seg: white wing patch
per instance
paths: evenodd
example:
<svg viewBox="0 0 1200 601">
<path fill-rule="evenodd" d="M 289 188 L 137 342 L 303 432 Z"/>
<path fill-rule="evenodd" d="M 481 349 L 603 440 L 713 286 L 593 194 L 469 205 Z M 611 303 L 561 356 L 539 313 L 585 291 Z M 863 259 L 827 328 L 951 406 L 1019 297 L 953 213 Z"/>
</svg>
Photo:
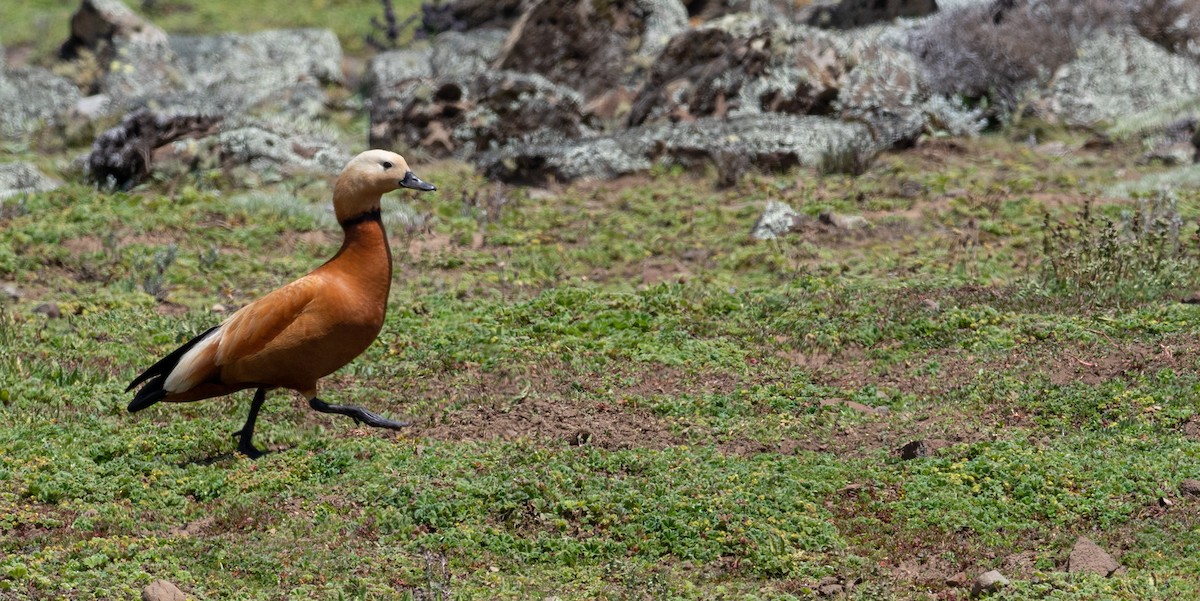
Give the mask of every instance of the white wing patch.
<svg viewBox="0 0 1200 601">
<path fill-rule="evenodd" d="M 213 359 L 222 336 L 223 326 L 216 329 L 190 349 L 182 356 L 163 383 L 163 389 L 170 393 L 183 393 L 198 385 L 209 372 L 213 366 Z"/>
</svg>

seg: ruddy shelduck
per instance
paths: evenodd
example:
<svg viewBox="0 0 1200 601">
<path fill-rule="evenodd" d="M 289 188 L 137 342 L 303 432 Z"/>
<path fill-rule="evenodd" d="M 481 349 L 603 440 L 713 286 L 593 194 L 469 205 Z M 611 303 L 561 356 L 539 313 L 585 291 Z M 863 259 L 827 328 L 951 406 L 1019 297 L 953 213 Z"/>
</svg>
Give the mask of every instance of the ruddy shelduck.
<svg viewBox="0 0 1200 601">
<path fill-rule="evenodd" d="M 359 407 L 327 404 L 317 397 L 317 382 L 359 356 L 376 339 L 383 325 L 391 281 L 392 257 L 381 218 L 381 195 L 400 188 L 428 191 L 437 189 L 414 175 L 401 155 L 382 150 L 367 150 L 350 161 L 336 180 L 333 196 L 335 216 L 345 232 L 342 246 L 332 259 L 303 277 L 276 290 L 235 312 L 229 318 L 173 351 L 134 379 L 126 391 L 143 384 L 127 408 L 134 413 L 159 402 L 185 402 L 212 398 L 251 388 L 257 388 L 244 426 L 232 435 L 239 439 L 238 450 L 253 459 L 263 455 L 252 443 L 255 422 L 268 390 L 283 388 L 299 391 L 316 411 L 345 415 L 373 427 L 399 429 L 409 424 L 388 419 Z"/>
</svg>

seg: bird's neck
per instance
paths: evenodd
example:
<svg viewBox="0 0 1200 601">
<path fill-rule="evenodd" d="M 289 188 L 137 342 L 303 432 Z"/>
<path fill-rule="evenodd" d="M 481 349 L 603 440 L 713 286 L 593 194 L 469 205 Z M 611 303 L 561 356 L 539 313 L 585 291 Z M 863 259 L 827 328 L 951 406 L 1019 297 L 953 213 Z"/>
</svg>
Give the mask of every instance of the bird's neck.
<svg viewBox="0 0 1200 601">
<path fill-rule="evenodd" d="M 385 304 L 391 283 L 392 256 L 386 233 L 383 226 L 379 208 L 374 209 L 346 219 L 341 222 L 344 232 L 344 241 L 338 252 L 326 265 L 329 269 L 335 269 L 349 277 L 361 287 L 373 299 L 378 296 Z"/>
</svg>

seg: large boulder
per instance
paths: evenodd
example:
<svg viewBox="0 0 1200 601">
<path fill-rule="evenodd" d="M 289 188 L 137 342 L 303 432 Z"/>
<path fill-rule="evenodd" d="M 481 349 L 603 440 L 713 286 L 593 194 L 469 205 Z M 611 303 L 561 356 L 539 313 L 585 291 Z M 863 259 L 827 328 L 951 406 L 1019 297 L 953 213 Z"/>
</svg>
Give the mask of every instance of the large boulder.
<svg viewBox="0 0 1200 601">
<path fill-rule="evenodd" d="M 490 70 L 493 64 L 501 54 L 508 32 L 502 29 L 485 28 L 464 32 L 448 32 L 438 35 L 433 41 L 430 60 L 432 75 L 442 78 L 470 78 Z"/>
<path fill-rule="evenodd" d="M 0 139 L 25 139 L 40 127 L 58 122 L 63 112 L 80 100 L 81 94 L 73 83 L 44 69 L 33 67 L 24 67 L 5 69 L 0 65 L 0 120 Z"/>
<path fill-rule="evenodd" d="M 559 140 L 592 134 L 581 96 L 572 89 L 555 84 L 540 75 L 499 71 L 484 73 L 468 81 L 413 79 L 381 92 L 371 102 L 371 145 L 377 147 L 421 148 L 435 156 L 457 156 L 468 158 L 481 151 L 494 150 L 515 140 Z"/>
<path fill-rule="evenodd" d="M 170 44 L 186 77 L 186 91 L 163 101 L 166 106 L 185 112 L 238 113 L 250 111 L 285 112 L 292 115 L 313 116 L 322 111 L 327 101 L 324 85 L 342 82 L 342 50 L 335 33 L 322 29 L 264 31 L 251 34 L 226 34 L 210 36 L 172 36 Z"/>
<path fill-rule="evenodd" d="M 59 187 L 59 183 L 41 173 L 32 163 L 24 162 L 14 162 L 10 163 L 0 163 L 0 200 L 19 194 L 50 190 Z"/>
<path fill-rule="evenodd" d="M 817 29 L 733 15 L 682 33 L 674 37 L 651 68 L 648 78 L 634 99 L 628 120 L 630 125 L 667 120 L 684 121 L 701 117 L 776 112 L 799 114 L 830 114 L 838 92 L 839 80 L 848 67 L 846 60 L 850 45 L 838 36 Z"/>
<path fill-rule="evenodd" d="M 118 105 L 130 107 L 178 88 L 181 83 L 178 67 L 164 31 L 136 15 L 119 0 L 83 0 L 80 7 L 71 19 L 69 38 L 59 47 L 60 58 L 75 62 L 77 66 L 77 77 L 90 93 L 103 93 L 114 99 Z"/>
<path fill-rule="evenodd" d="M 610 91 L 628 82 L 630 72 L 638 66 L 631 62 L 630 48 L 647 63 L 670 36 L 686 27 L 686 12 L 678 0 L 543 0 L 533 4 L 514 26 L 496 63 L 499 68 L 540 74 L 554 82 L 574 88 L 590 99 Z"/>
<path fill-rule="evenodd" d="M 864 124 L 844 122 L 824 117 L 765 113 L 746 115 L 727 119 L 705 118 L 686 123 L 671 123 L 633 128 L 610 135 L 551 143 L 517 143 L 479 156 L 477 163 L 489 176 L 506 181 L 524 183 L 540 183 L 581 179 L 605 179 L 646 170 L 656 163 L 679 164 L 690 167 L 717 162 L 730 155 L 762 169 L 783 169 L 794 166 L 805 166 L 831 171 L 855 171 L 861 169 L 876 148 L 868 128 Z"/>
<path fill-rule="evenodd" d="M 1085 126 L 1109 125 L 1123 131 L 1139 130 L 1142 122 L 1150 126 L 1161 125 L 1194 110 L 1195 97 L 1200 94 L 1200 65 L 1190 58 L 1173 54 L 1132 31 L 1127 30 L 1099 36 L 1080 45 L 1077 59 L 1062 66 L 1055 73 L 1042 101 L 1037 104 L 1048 116 L 1069 124 Z"/>
<path fill-rule="evenodd" d="M 926 127 L 926 98 L 919 67 L 911 55 L 897 49 L 874 45 L 858 49 L 855 53 L 855 65 L 842 80 L 836 105 L 843 119 L 862 122 L 869 126 L 878 145 L 884 148 L 911 144 Z"/>
</svg>

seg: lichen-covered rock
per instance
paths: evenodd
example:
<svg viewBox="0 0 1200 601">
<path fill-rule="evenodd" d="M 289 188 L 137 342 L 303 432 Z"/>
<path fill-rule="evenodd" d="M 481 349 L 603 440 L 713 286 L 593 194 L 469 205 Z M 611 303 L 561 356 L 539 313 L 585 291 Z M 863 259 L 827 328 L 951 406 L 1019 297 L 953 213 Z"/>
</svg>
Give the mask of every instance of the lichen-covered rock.
<svg viewBox="0 0 1200 601">
<path fill-rule="evenodd" d="M 51 190 L 58 187 L 59 183 L 41 173 L 32 163 L 24 162 L 14 162 L 10 163 L 0 163 L 0 200 L 19 194 Z"/>
<path fill-rule="evenodd" d="M 61 45 L 59 52 L 61 58 L 75 60 L 81 69 L 96 69 L 95 74 L 81 74 L 80 79 L 89 83 L 88 93 L 103 93 L 111 97 L 122 107 L 131 108 L 151 97 L 166 93 L 179 87 L 181 83 L 177 65 L 165 32 L 135 14 L 119 0 L 84 0 L 70 21 L 70 37 Z"/>
<path fill-rule="evenodd" d="M 264 31 L 251 34 L 226 34 L 210 36 L 174 36 L 169 40 L 186 78 L 186 91 L 161 101 L 163 105 L 183 112 L 238 113 L 255 110 L 280 111 L 293 115 L 312 116 L 320 112 L 327 103 L 323 85 L 342 81 L 342 51 L 335 33 L 322 29 Z"/>
<path fill-rule="evenodd" d="M 246 166 L 257 172 L 281 175 L 301 172 L 335 174 L 352 158 L 340 145 L 336 132 L 314 123 L 282 117 L 233 120 L 225 124 L 218 135 L 199 140 L 201 152 L 219 151 L 220 160 L 223 167 Z"/>
<path fill-rule="evenodd" d="M 489 176 L 505 181 L 525 183 L 540 183 L 581 179 L 603 179 L 647 170 L 655 163 L 678 164 L 693 166 L 714 162 L 719 154 L 732 153 L 745 157 L 752 166 L 764 170 L 782 169 L 799 165 L 834 171 L 860 170 L 876 150 L 867 126 L 822 117 L 775 114 L 756 114 L 726 119 L 706 118 L 687 123 L 671 123 L 631 128 L 611 135 L 552 143 L 514 143 L 498 150 L 480 155 L 476 162 Z"/>
<path fill-rule="evenodd" d="M 112 44 L 115 38 L 158 42 L 166 40 L 166 34 L 160 29 L 147 22 L 133 12 L 119 0 L 83 0 L 79 8 L 72 16 L 70 23 L 70 33 L 68 39 L 60 46 L 59 55 L 65 59 L 72 59 L 80 55 L 83 51 L 98 52 L 106 45 Z"/>
<path fill-rule="evenodd" d="M 62 113 L 82 98 L 79 90 L 68 80 L 44 69 L 33 67 L 22 67 L 9 69 L 0 69 L 0 108 L 0 138 L 11 139 L 23 139 L 43 125 L 57 123 Z"/>
<path fill-rule="evenodd" d="M 368 62 L 362 85 L 363 91 L 367 97 L 373 96 L 386 86 L 391 86 L 414 79 L 428 78 L 433 76 L 433 69 L 431 61 L 432 51 L 430 47 L 387 51 L 377 54 Z"/>
<path fill-rule="evenodd" d="M 484 73 L 467 82 L 428 79 L 408 81 L 379 94 L 372 100 L 371 121 L 371 145 L 378 147 L 420 147 L 436 156 L 460 155 L 467 158 L 478 152 L 499 148 L 513 140 L 557 140 L 591 135 L 581 96 L 572 89 L 555 84 L 538 75 L 499 71 Z"/>
<path fill-rule="evenodd" d="M 818 29 L 738 16 L 731 16 L 682 33 L 673 38 L 651 68 L 647 80 L 634 100 L 629 117 L 630 125 L 664 120 L 683 121 L 699 117 L 776 112 L 799 114 L 828 114 L 838 93 L 839 80 L 848 68 L 849 43 L 835 35 Z"/>
<path fill-rule="evenodd" d="M 603 2 L 587 0 L 544 0 L 534 4 L 514 26 L 497 63 L 503 69 L 541 74 L 552 81 L 575 89 L 589 99 L 614 89 L 625 81 L 631 66 L 630 49 L 637 49 L 635 53 L 650 58 L 667 33 L 683 27 L 679 19 L 685 13 L 676 6 L 678 0 L 614 0 Z"/>
<path fill-rule="evenodd" d="M 688 14 L 686 9 L 679 0 L 638 0 L 634 13 L 644 21 L 637 55 L 650 60 L 656 58 L 674 36 L 688 28 Z"/>
<path fill-rule="evenodd" d="M 750 234 L 755 240 L 767 240 L 774 239 L 790 233 L 804 216 L 786 204 L 773 200 L 768 202 L 763 213 L 753 227 Z"/>
<path fill-rule="evenodd" d="M 1200 94 L 1200 64 L 1186 57 L 1175 55 L 1131 31 L 1123 31 L 1100 36 L 1081 44 L 1077 59 L 1060 67 L 1053 77 L 1043 101 L 1039 106 L 1051 116 L 1073 125 L 1093 126 L 1105 123 L 1126 131 L 1140 129 L 1142 121 L 1148 126 L 1155 126 L 1178 118 L 1182 112 L 1192 111 L 1195 97 Z"/>
<path fill-rule="evenodd" d="M 439 78 L 450 79 L 468 79 L 490 70 L 493 63 L 499 56 L 509 33 L 504 29 L 484 28 L 465 32 L 448 32 L 438 35 L 433 41 L 430 60 L 432 75 Z"/>
<path fill-rule="evenodd" d="M 904 51 L 878 46 L 868 46 L 857 53 L 857 65 L 847 73 L 840 87 L 837 105 L 843 119 L 859 121 L 869 125 L 878 144 L 882 147 L 911 144 L 926 127 L 925 98 L 919 67 L 914 59 Z"/>
</svg>

